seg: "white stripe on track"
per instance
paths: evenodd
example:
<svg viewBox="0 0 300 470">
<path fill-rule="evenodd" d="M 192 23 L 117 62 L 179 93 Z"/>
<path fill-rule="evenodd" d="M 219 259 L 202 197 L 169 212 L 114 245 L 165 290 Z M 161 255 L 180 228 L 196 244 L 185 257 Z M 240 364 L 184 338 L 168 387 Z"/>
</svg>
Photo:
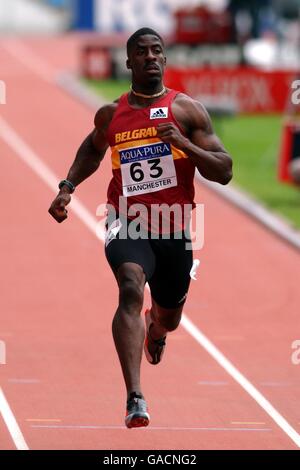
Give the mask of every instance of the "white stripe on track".
<svg viewBox="0 0 300 470">
<path fill-rule="evenodd" d="M 18 450 L 29 450 L 24 438 L 20 429 L 13 413 L 0 386 L 0 412 L 7 427 L 15 445 Z"/>
<path fill-rule="evenodd" d="M 56 193 L 58 192 L 58 185 L 59 179 L 52 171 L 37 155 L 12 128 L 6 122 L 0 115 L 0 135 L 6 143 L 10 146 L 23 162 L 27 164 L 42 180 L 48 187 Z M 79 218 L 94 234 L 98 234 L 97 237 L 104 241 L 104 233 L 102 233 L 98 230 L 96 230 L 98 223 L 96 219 L 85 207 L 78 199 L 76 196 L 72 196 L 72 201 L 70 206 Z"/>
<path fill-rule="evenodd" d="M 213 427 L 169 427 L 165 426 L 165 427 L 150 426 L 150 427 L 141 428 L 140 431 L 146 432 L 157 431 L 168 431 L 166 432 L 175 431 L 202 431 L 225 432 L 272 432 L 272 429 L 268 428 L 245 428 Z M 38 429 L 55 429 L 78 430 L 84 429 L 91 430 L 123 430 L 128 432 L 128 428 L 124 426 L 118 426 L 92 425 L 31 425 L 31 428 Z"/>
<path fill-rule="evenodd" d="M 184 313 L 182 320 L 181 325 L 216 361 L 257 403 L 295 444 L 300 448 L 300 436 L 297 432 L 277 410 L 273 406 L 251 383 L 214 345 L 191 321 Z M 58 178 L 49 168 L 14 130 L 0 116 L 0 136 L 29 167 L 56 193 Z M 97 229 L 97 220 L 74 195 L 70 207 L 85 225 L 99 238 L 104 239 L 104 233 Z"/>
<path fill-rule="evenodd" d="M 181 324 L 190 335 L 198 342 L 235 381 L 254 399 L 275 422 L 293 441 L 300 448 L 300 436 L 296 431 L 278 411 L 273 406 L 251 383 L 214 345 L 188 318 L 185 314 L 183 314 Z"/>
</svg>

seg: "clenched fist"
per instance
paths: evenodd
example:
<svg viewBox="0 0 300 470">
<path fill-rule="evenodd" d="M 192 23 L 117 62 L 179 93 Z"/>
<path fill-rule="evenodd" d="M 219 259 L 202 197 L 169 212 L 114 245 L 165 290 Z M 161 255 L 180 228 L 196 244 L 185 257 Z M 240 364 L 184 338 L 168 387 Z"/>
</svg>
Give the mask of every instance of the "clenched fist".
<svg viewBox="0 0 300 470">
<path fill-rule="evenodd" d="M 172 122 L 165 122 L 167 123 L 162 123 L 158 124 L 156 128 L 157 130 L 157 135 L 163 142 L 170 143 L 177 147 L 177 148 L 182 149 L 184 148 L 188 141 L 189 140 L 185 137 L 183 135 L 180 131 L 178 127 Z"/>
<path fill-rule="evenodd" d="M 61 191 L 56 197 L 52 203 L 48 211 L 53 218 L 59 223 L 60 223 L 65 220 L 68 216 L 68 212 L 66 208 L 66 206 L 70 203 L 71 199 L 71 195 L 67 192 L 65 191 Z"/>
</svg>

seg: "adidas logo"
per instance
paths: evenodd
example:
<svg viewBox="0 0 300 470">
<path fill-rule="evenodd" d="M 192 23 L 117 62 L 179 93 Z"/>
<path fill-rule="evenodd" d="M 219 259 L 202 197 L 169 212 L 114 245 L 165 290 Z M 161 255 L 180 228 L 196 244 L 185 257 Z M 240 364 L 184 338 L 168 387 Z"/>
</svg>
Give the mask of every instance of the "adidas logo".
<svg viewBox="0 0 300 470">
<path fill-rule="evenodd" d="M 156 119 L 167 118 L 168 116 L 168 107 L 164 107 L 160 108 L 151 108 L 150 111 L 150 119 Z"/>
</svg>

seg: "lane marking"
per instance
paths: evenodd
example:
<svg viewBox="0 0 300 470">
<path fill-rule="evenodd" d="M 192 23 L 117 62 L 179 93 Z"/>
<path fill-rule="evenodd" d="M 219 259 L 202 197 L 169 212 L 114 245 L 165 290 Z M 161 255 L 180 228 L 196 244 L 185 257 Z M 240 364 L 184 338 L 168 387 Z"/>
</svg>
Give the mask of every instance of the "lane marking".
<svg viewBox="0 0 300 470">
<path fill-rule="evenodd" d="M 252 384 L 216 347 L 184 314 L 181 324 L 190 334 L 214 359 L 253 399 L 257 402 L 272 419 L 290 438 L 300 449 L 300 436 L 297 432 L 288 422 L 273 406 Z"/>
<path fill-rule="evenodd" d="M 290 438 L 300 449 L 300 436 L 297 432 L 288 422 L 273 406 L 229 360 L 216 347 L 191 321 L 184 313 L 182 317 L 181 325 L 208 353 L 257 403 Z M 50 169 L 25 142 L 6 122 L 1 116 L 0 119 L 0 136 L 15 152 L 46 184 L 49 187 L 57 194 L 57 185 L 58 179 L 54 173 Z M 85 207 L 77 198 L 73 196 L 73 201 L 70 206 L 73 211 L 86 226 L 99 238 L 104 242 L 104 231 L 97 228 L 97 220 Z"/>
<path fill-rule="evenodd" d="M 63 420 L 59 419 L 51 419 L 43 418 L 45 419 L 31 418 L 27 418 L 26 421 L 29 422 L 60 422 Z"/>
<path fill-rule="evenodd" d="M 21 379 L 14 378 L 6 380 L 10 383 L 25 384 L 32 384 L 38 383 L 42 382 L 38 379 Z"/>
<path fill-rule="evenodd" d="M 59 179 L 52 171 L 37 155 L 13 129 L 13 128 L 8 125 L 4 119 L 0 115 L 0 135 L 7 145 L 11 147 L 21 160 L 33 170 L 50 189 L 56 193 L 58 192 L 58 185 Z M 98 221 L 94 217 L 77 198 L 76 196 L 73 196 L 71 205 L 70 206 L 78 217 L 89 229 L 94 235 L 96 234 L 97 238 L 104 242 L 104 232 L 100 232 L 97 228 Z"/>
<path fill-rule="evenodd" d="M 15 445 L 18 450 L 29 450 L 29 449 L 17 422 L 13 413 L 9 405 L 3 392 L 0 386 L 0 412 L 7 427 L 13 441 Z"/>
<path fill-rule="evenodd" d="M 263 422 L 231 422 L 231 424 L 236 425 L 264 425 L 267 423 Z"/>
<path fill-rule="evenodd" d="M 249 432 L 271 432 L 273 429 L 265 428 L 237 428 L 201 427 L 158 427 L 152 426 L 148 428 L 143 428 L 144 431 L 223 431 L 238 432 L 236 431 Z M 31 425 L 31 428 L 35 428 L 40 429 L 40 428 L 55 429 L 63 429 L 76 430 L 87 429 L 94 430 L 92 429 L 101 430 L 128 430 L 125 426 L 100 426 L 94 425 Z"/>
</svg>

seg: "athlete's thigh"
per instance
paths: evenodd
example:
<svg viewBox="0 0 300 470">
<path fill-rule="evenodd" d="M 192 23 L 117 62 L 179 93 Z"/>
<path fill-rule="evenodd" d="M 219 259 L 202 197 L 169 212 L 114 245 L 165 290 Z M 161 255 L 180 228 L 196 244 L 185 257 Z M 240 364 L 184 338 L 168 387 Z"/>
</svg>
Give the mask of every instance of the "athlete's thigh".
<svg viewBox="0 0 300 470">
<path fill-rule="evenodd" d="M 134 239 L 130 238 L 126 233 L 114 230 L 118 226 L 114 224 L 113 228 L 108 227 L 106 235 L 105 254 L 109 264 L 115 275 L 116 275 L 120 267 L 125 263 L 134 263 L 142 267 L 147 281 L 151 278 L 155 269 L 155 257 L 148 239 L 141 239 L 143 238 Z"/>
<path fill-rule="evenodd" d="M 190 283 L 190 273 L 193 262 L 193 255 L 192 250 L 187 250 L 186 244 L 187 240 L 183 237 L 182 239 L 158 240 L 153 241 L 152 246 L 156 260 L 154 273 L 149 282 L 152 297 L 159 306 L 166 309 L 177 309 L 185 303 Z"/>
</svg>

